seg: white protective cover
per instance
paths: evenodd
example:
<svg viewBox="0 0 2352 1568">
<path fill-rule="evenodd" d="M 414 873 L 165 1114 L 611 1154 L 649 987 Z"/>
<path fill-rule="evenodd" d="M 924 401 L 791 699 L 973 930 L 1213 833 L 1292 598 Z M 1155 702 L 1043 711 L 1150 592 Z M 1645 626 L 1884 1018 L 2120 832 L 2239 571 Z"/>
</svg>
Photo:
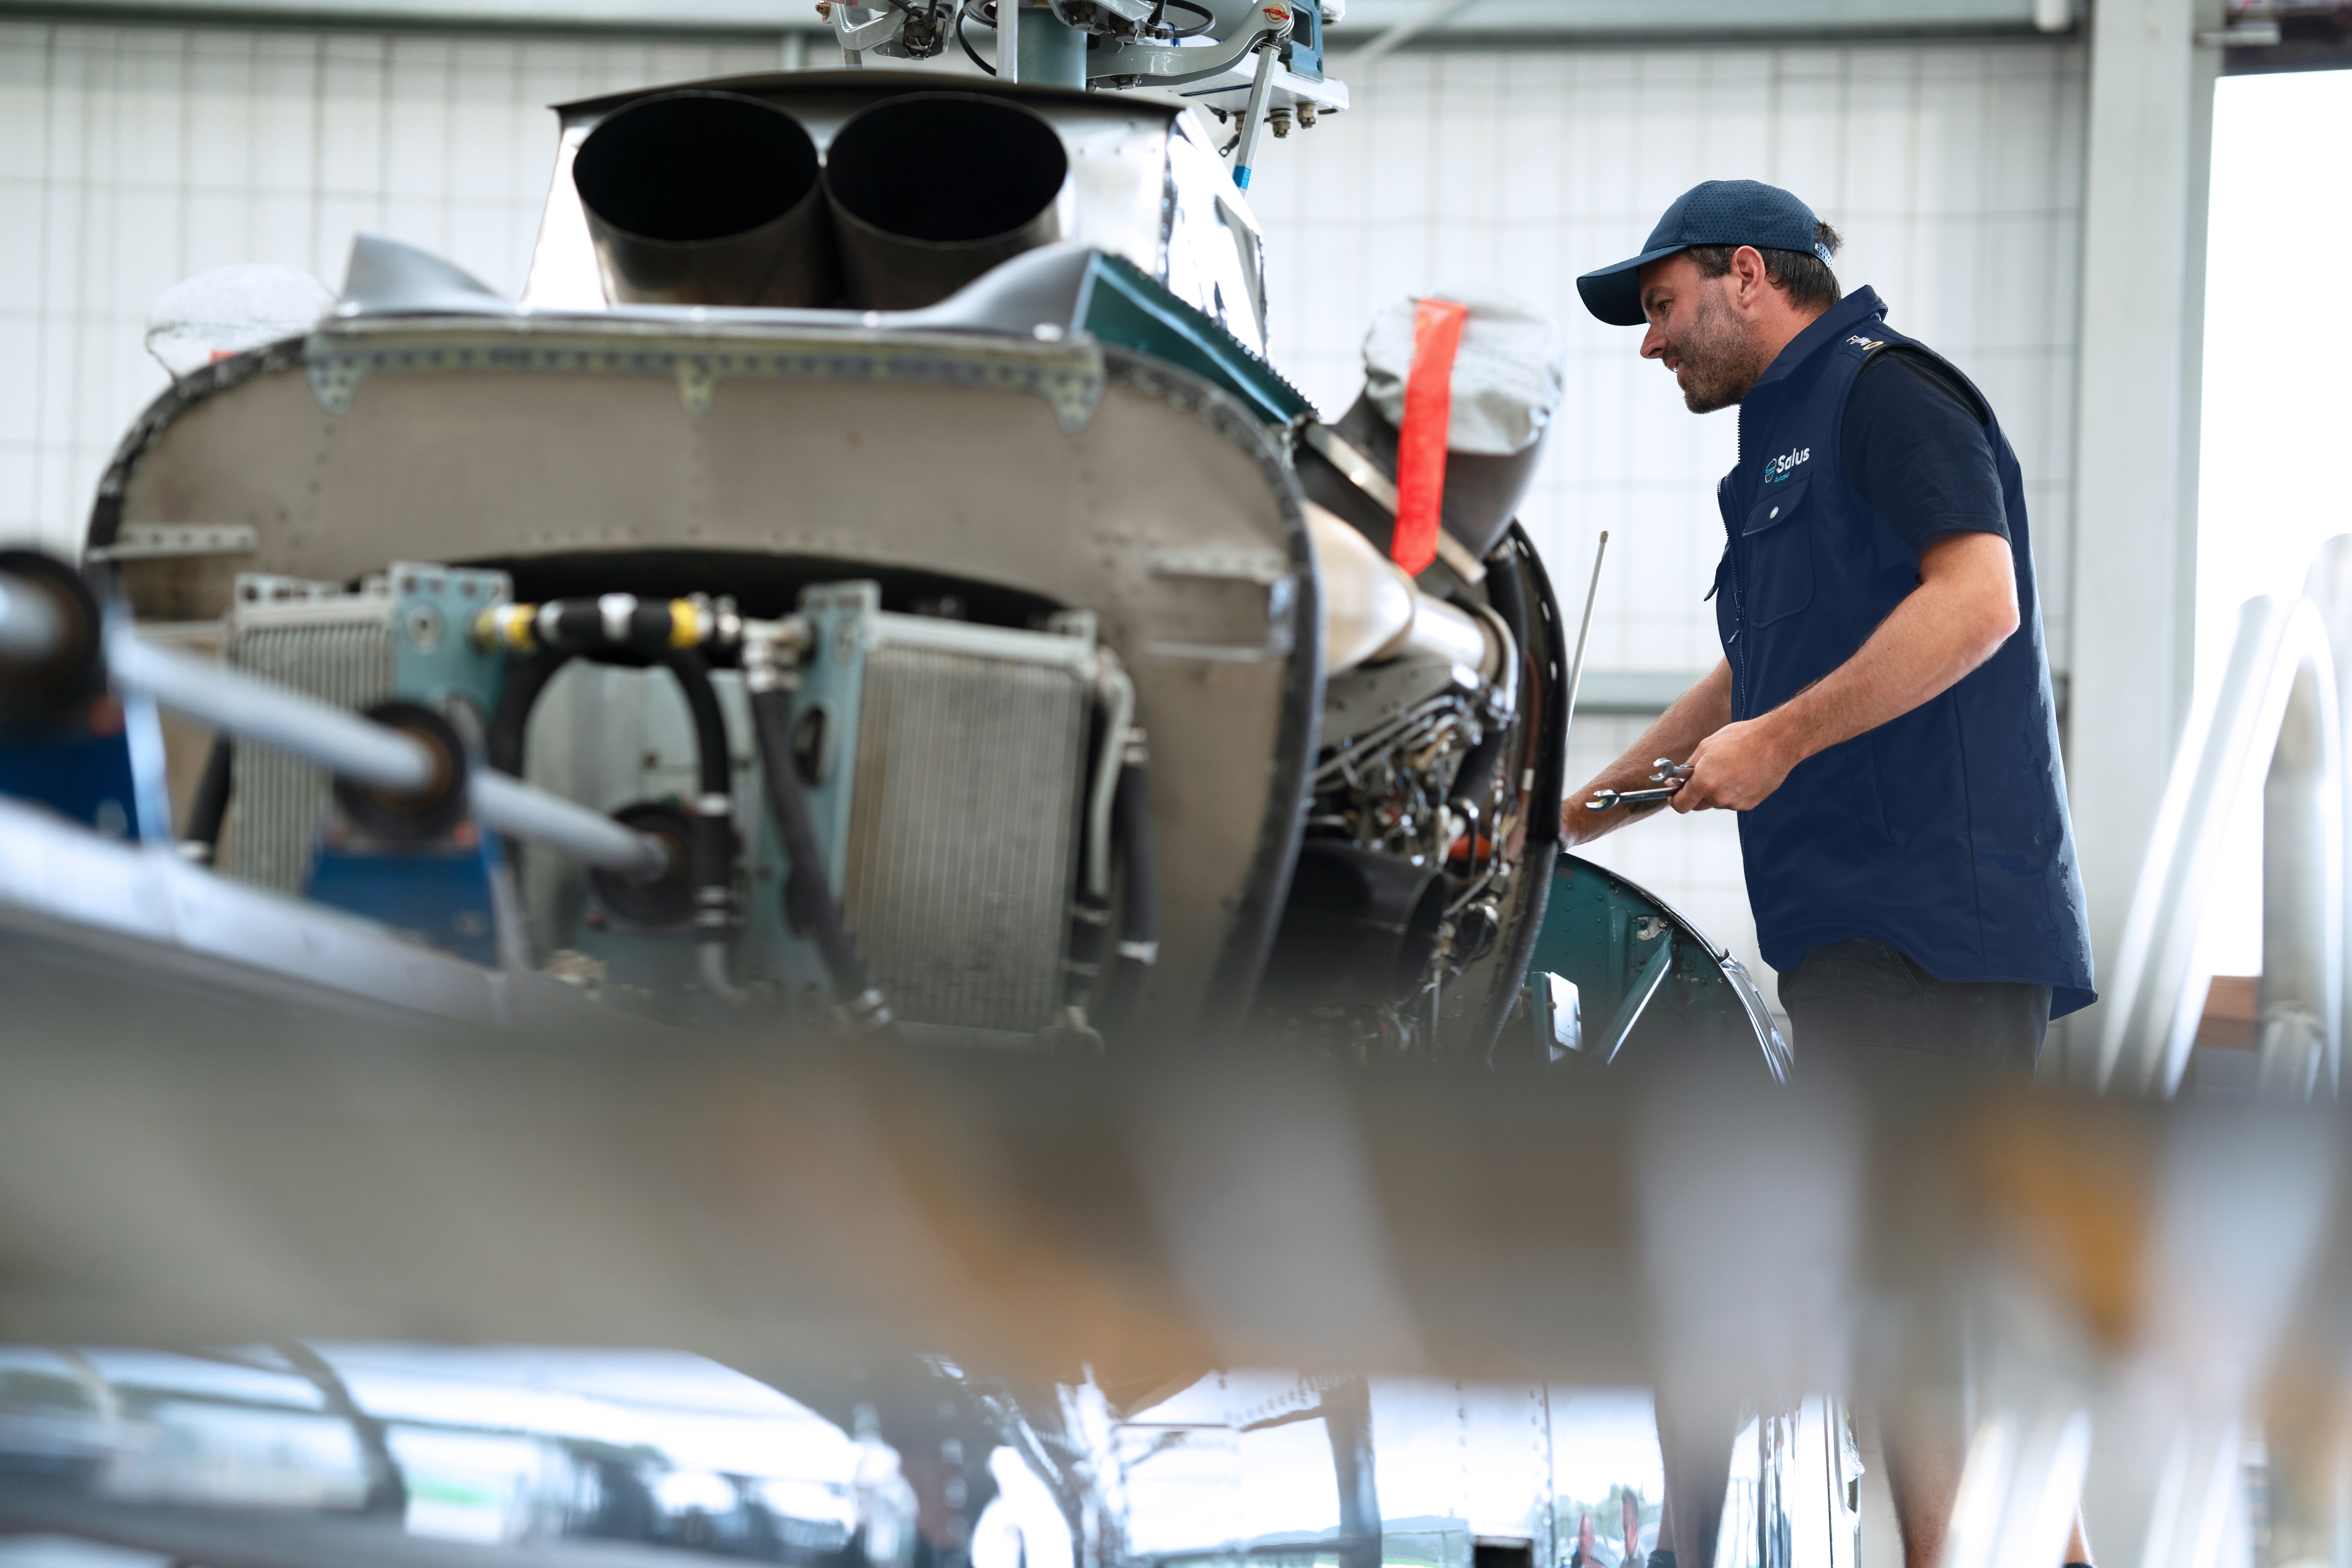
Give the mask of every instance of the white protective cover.
<svg viewBox="0 0 2352 1568">
<path fill-rule="evenodd" d="M 150 313 L 145 345 L 175 378 L 199 368 L 219 355 L 240 353 L 310 331 L 333 304 L 333 294 L 311 274 L 281 266 L 243 263 L 208 270 L 176 284 L 158 297 Z"/>
<path fill-rule="evenodd" d="M 1469 455 L 1507 456 L 1527 450 L 1540 437 L 1559 405 L 1564 386 L 1564 348 L 1550 321 L 1526 306 L 1503 296 L 1465 290 L 1439 289 L 1420 297 L 1454 301 L 1469 307 L 1454 370 L 1447 448 Z M 1416 298 L 1407 296 L 1381 310 L 1369 329 L 1363 346 L 1368 394 L 1390 424 L 1402 426 L 1406 381 L 1412 359 Z"/>
</svg>

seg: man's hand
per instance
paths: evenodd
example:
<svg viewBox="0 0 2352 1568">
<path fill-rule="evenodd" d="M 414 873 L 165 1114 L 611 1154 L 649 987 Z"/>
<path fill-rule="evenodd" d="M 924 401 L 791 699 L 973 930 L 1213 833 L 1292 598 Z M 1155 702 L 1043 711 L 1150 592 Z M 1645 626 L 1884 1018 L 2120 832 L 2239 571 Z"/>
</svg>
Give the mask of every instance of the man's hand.
<svg viewBox="0 0 2352 1568">
<path fill-rule="evenodd" d="M 1707 809 L 1748 810 L 1776 791 L 1802 756 L 1791 748 L 1771 715 L 1757 720 L 1729 723 L 1700 742 L 1689 759 L 1691 774 L 1668 803 L 1677 814 Z"/>
<path fill-rule="evenodd" d="M 1730 677 L 1728 663 L 1721 662 L 1682 696 L 1627 752 L 1561 805 L 1564 841 L 1572 846 L 1591 841 L 1637 818 L 1654 814 L 1661 803 L 1618 807 L 1600 812 L 1587 810 L 1584 802 L 1604 787 L 1622 792 L 1654 788 L 1650 777 L 1660 756 L 1685 757 L 1706 737 L 1730 721 Z"/>
<path fill-rule="evenodd" d="M 1919 585 L 1901 602 L 1851 659 L 1778 708 L 1756 720 L 1726 723 L 1693 748 L 1691 778 L 1670 802 L 1677 813 L 1713 808 L 1749 810 L 1774 793 L 1796 765 L 1817 752 L 1875 728 L 1935 698 L 1992 656 L 2021 624 L 2010 544 L 2000 534 L 1958 532 L 1939 537 L 1923 552 Z"/>
</svg>

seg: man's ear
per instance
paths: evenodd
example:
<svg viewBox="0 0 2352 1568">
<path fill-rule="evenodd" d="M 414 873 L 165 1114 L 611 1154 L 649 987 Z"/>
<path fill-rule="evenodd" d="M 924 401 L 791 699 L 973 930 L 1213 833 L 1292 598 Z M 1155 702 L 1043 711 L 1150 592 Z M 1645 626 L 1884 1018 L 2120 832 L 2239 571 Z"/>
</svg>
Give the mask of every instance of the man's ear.
<svg viewBox="0 0 2352 1568">
<path fill-rule="evenodd" d="M 1745 307 L 1760 301 L 1762 290 L 1769 286 L 1767 266 L 1759 250 L 1751 246 L 1741 246 L 1734 253 L 1729 262 L 1738 302 Z"/>
</svg>

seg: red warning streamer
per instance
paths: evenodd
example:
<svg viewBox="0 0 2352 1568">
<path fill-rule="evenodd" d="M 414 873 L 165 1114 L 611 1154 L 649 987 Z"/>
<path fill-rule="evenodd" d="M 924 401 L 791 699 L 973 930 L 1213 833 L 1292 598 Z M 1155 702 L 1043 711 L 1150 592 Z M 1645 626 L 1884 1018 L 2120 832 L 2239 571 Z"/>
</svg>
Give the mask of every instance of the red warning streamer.
<svg viewBox="0 0 2352 1568">
<path fill-rule="evenodd" d="M 1392 559 L 1409 574 L 1417 575 L 1434 560 L 1440 521 L 1450 420 L 1452 374 L 1466 313 L 1465 305 L 1441 300 L 1416 300 L 1413 355 L 1407 380 L 1397 468 L 1399 503 L 1391 546 Z"/>
</svg>

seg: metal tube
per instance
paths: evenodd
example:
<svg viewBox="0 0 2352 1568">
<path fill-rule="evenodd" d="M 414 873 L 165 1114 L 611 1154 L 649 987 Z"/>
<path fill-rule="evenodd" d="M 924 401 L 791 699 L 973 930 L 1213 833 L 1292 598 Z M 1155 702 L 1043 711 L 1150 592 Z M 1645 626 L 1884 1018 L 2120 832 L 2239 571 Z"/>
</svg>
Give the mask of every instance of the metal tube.
<svg viewBox="0 0 2352 1568">
<path fill-rule="evenodd" d="M 1006 83 L 1018 83 L 1020 79 L 1020 32 L 1019 0 L 998 0 L 996 14 L 997 36 L 996 66 L 997 80 Z"/>
<path fill-rule="evenodd" d="M 299 756 L 355 781 L 380 788 L 412 791 L 429 785 L 436 773 L 427 748 L 407 735 L 344 710 L 227 668 L 161 648 L 125 630 L 107 635 L 110 676 L 119 691 L 148 695 L 157 703 L 239 738 Z M 659 877 L 668 868 L 667 852 L 655 837 L 635 832 L 593 810 L 502 773 L 478 767 L 471 775 L 472 805 L 479 819 L 500 831 L 549 847 L 588 864 L 639 878 Z"/>
<path fill-rule="evenodd" d="M 32 662 L 45 659 L 56 651 L 65 633 L 65 624 L 50 597 L 34 582 L 14 574 L 0 573 L 0 656 Z"/>
<path fill-rule="evenodd" d="M 1589 633 L 1596 602 L 1601 567 L 1609 535 L 1605 530 L 1599 536 L 1592 574 L 1580 622 L 1568 681 L 1565 707 L 1564 731 L 1560 744 L 1564 751 L 1567 742 L 1567 731 L 1572 728 Z"/>
<path fill-rule="evenodd" d="M 658 838 L 635 831 L 610 817 L 509 775 L 483 767 L 471 773 L 472 805 L 481 820 L 504 832 L 550 847 L 586 864 L 642 879 L 658 879 L 669 869 L 669 856 Z"/>
<path fill-rule="evenodd" d="M 304 758 L 359 783 L 384 789 L 416 792 L 432 784 L 436 771 L 426 747 L 410 737 L 337 707 L 228 668 L 162 648 L 123 630 L 110 630 L 105 643 L 110 674 L 117 689 L 144 693 L 162 705 L 229 733 Z"/>
<path fill-rule="evenodd" d="M 1112 821 L 1118 777 L 1134 714 L 1135 693 L 1132 681 L 1107 648 L 1099 651 L 1100 665 L 1097 680 L 1097 699 L 1103 710 L 1103 733 L 1088 810 L 1086 884 L 1089 895 L 1107 901 L 1110 889 Z"/>
<path fill-rule="evenodd" d="M 1265 113 L 1279 52 L 1279 43 L 1270 37 L 1258 49 L 1258 62 L 1241 131 L 1241 140 L 1236 153 L 1234 182 L 1237 187 L 1246 192 L 1250 183 L 1255 148 Z"/>
</svg>

